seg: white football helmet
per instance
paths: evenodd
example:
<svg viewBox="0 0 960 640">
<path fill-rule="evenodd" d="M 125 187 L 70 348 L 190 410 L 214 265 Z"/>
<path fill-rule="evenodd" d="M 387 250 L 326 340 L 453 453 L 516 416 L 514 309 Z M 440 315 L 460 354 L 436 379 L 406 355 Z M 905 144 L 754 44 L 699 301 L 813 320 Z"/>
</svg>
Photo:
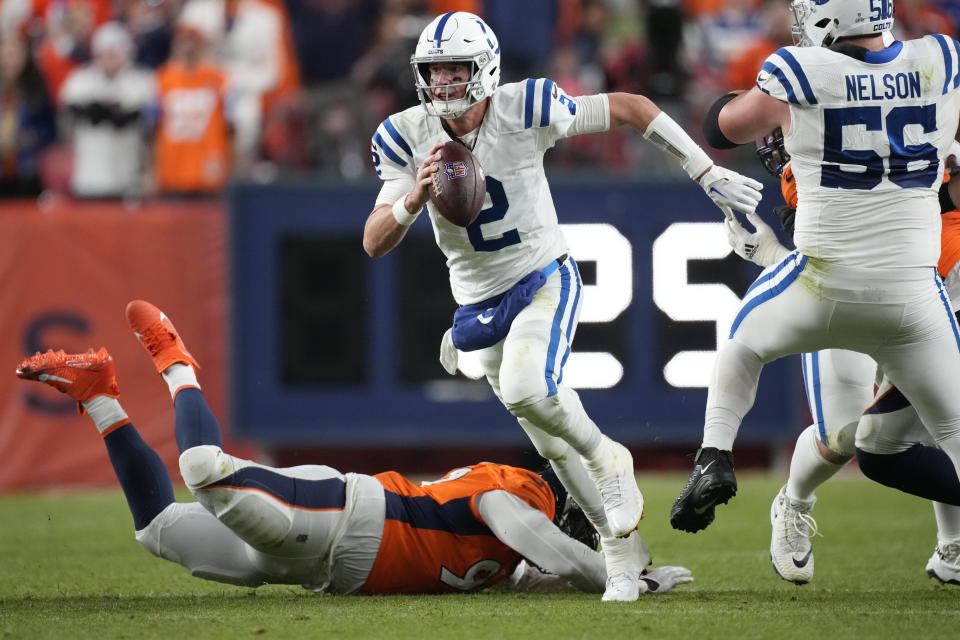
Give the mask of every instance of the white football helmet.
<svg viewBox="0 0 960 640">
<path fill-rule="evenodd" d="M 431 115 L 449 119 L 457 118 L 474 105 L 493 94 L 498 86 L 500 75 L 500 49 L 498 41 L 491 28 L 478 16 L 465 12 L 450 12 L 436 17 L 422 32 L 411 60 L 417 92 L 424 109 Z M 465 86 L 465 97 L 449 100 L 434 99 L 431 93 L 430 77 L 429 65 L 438 62 L 462 62 L 470 68 L 470 77 L 465 82 L 442 86 L 448 91 L 457 86 Z"/>
<path fill-rule="evenodd" d="M 821 46 L 828 47 L 841 37 L 849 36 L 882 35 L 891 30 L 894 22 L 893 15 L 894 11 L 893 0 L 792 0 L 791 7 L 794 17 L 793 35 L 795 44 L 799 46 Z"/>
</svg>

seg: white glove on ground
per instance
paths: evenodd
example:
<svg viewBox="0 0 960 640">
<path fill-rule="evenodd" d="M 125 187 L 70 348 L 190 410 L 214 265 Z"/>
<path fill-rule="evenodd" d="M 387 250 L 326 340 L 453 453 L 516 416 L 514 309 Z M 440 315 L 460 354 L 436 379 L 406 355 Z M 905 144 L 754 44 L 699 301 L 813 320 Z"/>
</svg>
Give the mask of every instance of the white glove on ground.
<svg viewBox="0 0 960 640">
<path fill-rule="evenodd" d="M 714 164 L 698 181 L 701 186 L 714 203 L 723 210 L 732 209 L 745 213 L 754 212 L 761 199 L 763 185 L 757 181 Z"/>
<path fill-rule="evenodd" d="M 693 576 L 689 569 L 681 566 L 662 566 L 652 568 L 640 576 L 640 581 L 641 593 L 659 594 L 664 593 L 681 584 L 685 584 L 693 581 Z"/>
<path fill-rule="evenodd" d="M 791 252 L 780 243 L 771 227 L 764 222 L 757 213 L 751 212 L 746 214 L 747 219 L 757 230 L 753 233 L 748 232 L 733 215 L 727 209 L 727 217 L 725 222 L 728 242 L 738 256 L 765 268 L 780 261 Z"/>
</svg>

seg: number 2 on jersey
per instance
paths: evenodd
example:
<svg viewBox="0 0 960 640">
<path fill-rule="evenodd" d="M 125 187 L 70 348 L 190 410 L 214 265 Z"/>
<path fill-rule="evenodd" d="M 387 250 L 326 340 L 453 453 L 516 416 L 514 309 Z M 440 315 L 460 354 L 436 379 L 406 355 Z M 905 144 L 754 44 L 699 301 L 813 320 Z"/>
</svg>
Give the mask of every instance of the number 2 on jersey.
<svg viewBox="0 0 960 640">
<path fill-rule="evenodd" d="M 870 190 L 880 184 L 885 173 L 893 183 L 903 188 L 931 187 L 939 176 L 939 160 L 936 147 L 928 142 L 912 145 L 905 144 L 905 129 L 910 125 L 919 125 L 925 134 L 936 132 L 936 105 L 902 106 L 892 108 L 884 119 L 881 106 L 850 107 L 824 110 L 824 142 L 823 167 L 821 171 L 821 186 L 831 188 Z M 863 125 L 867 131 L 885 131 L 890 149 L 888 166 L 884 166 L 884 159 L 872 149 L 843 149 L 843 128 Z M 843 165 L 864 167 L 863 171 L 844 170 Z"/>
<path fill-rule="evenodd" d="M 492 252 L 521 242 L 518 230 L 514 228 L 503 232 L 499 237 L 488 239 L 484 238 L 481 228 L 481 225 L 502 220 L 506 215 L 509 205 L 502 182 L 489 176 L 485 176 L 486 188 L 491 198 L 491 206 L 481 211 L 474 222 L 467 227 L 468 238 L 476 251 Z"/>
</svg>

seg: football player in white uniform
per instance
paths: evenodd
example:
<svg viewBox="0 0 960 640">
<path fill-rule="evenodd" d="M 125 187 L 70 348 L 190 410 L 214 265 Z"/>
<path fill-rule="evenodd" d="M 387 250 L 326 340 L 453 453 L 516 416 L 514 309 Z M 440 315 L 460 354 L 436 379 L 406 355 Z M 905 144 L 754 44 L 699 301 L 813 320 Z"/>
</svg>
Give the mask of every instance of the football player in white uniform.
<svg viewBox="0 0 960 640">
<path fill-rule="evenodd" d="M 829 349 L 802 355 L 804 381 L 813 423 L 799 435 L 790 464 L 788 479 L 772 502 L 770 557 L 775 571 L 784 579 L 801 585 L 811 581 L 815 569 L 810 539 L 819 533 L 811 512 L 816 501 L 815 490 L 835 474 L 857 454 L 862 460 L 864 473 L 880 483 L 932 499 L 938 531 L 935 549 L 925 568 L 929 576 L 944 583 L 960 584 L 960 507 L 936 501 L 960 495 L 956 473 L 944 452 L 930 448 L 933 443 L 909 402 L 884 378 L 874 399 L 874 383 L 877 378 L 877 364 L 865 354 L 841 349 Z M 780 244 L 772 230 L 758 215 L 747 216 L 756 229 L 750 233 L 736 219 L 727 219 L 728 241 L 740 257 L 766 268 L 787 256 L 791 252 Z M 781 178 L 786 207 L 775 209 L 785 232 L 792 237 L 797 195 L 781 135 L 766 136 L 758 152 L 770 173 Z M 940 189 L 941 211 L 951 216 L 943 226 L 943 246 L 954 244 L 960 232 L 960 220 L 954 223 L 955 206 L 946 181 Z M 937 266 L 948 292 L 960 292 L 960 263 L 957 251 L 943 253 Z M 954 143 L 950 155 L 960 159 L 960 143 Z M 960 180 L 952 187 L 960 192 Z"/>
<path fill-rule="evenodd" d="M 437 243 L 447 258 L 452 292 L 464 319 L 444 339 L 445 366 L 452 372 L 450 343 L 463 350 L 475 350 L 494 392 L 515 417 L 600 532 L 605 549 L 623 543 L 642 516 L 643 501 L 635 481 L 632 457 L 625 447 L 606 438 L 584 411 L 577 393 L 562 383 L 563 370 L 577 326 L 582 288 L 579 274 L 560 229 L 542 164 L 543 154 L 561 138 L 630 124 L 657 146 L 678 158 L 687 172 L 719 206 L 750 211 L 759 202 L 761 184 L 717 166 L 672 119 L 642 95 L 620 94 L 569 97 L 550 79 L 531 79 L 498 87 L 501 49 L 494 33 L 481 18 L 463 11 L 439 15 L 423 31 L 411 61 L 421 105 L 387 117 L 374 134 L 372 144 L 373 162 L 384 183 L 365 225 L 363 247 L 371 257 L 381 257 L 398 244 L 426 204 Z M 487 198 L 477 220 L 464 229 L 441 217 L 429 201 L 427 188 L 438 167 L 440 144 L 454 139 L 470 148 L 486 175 Z M 608 565 L 609 583 L 604 600 L 634 600 L 637 596 L 636 579 Z M 489 340 L 477 342 L 469 332 L 469 321 L 479 316 L 484 324 L 493 317 L 505 318 L 498 327 L 485 327 Z"/>
<path fill-rule="evenodd" d="M 795 34 L 802 47 L 784 47 L 767 58 L 751 91 L 718 99 L 703 125 L 713 146 L 726 147 L 749 142 L 781 127 L 799 193 L 794 240 L 798 249 L 764 271 L 748 291 L 725 344 L 718 353 L 708 395 L 703 442 L 689 480 L 670 510 L 673 527 L 695 533 L 712 523 L 716 504 L 724 504 L 737 493 L 731 448 L 744 415 L 752 406 L 762 365 L 787 354 L 841 347 L 870 355 L 911 402 L 936 443 L 948 455 L 955 469 L 960 467 L 960 397 L 953 388 L 960 371 L 960 331 L 936 268 L 940 248 L 939 192 L 945 155 L 956 134 L 960 108 L 960 44 L 948 36 L 934 35 L 901 43 L 891 37 L 893 6 L 889 0 L 794 0 Z"/>
</svg>

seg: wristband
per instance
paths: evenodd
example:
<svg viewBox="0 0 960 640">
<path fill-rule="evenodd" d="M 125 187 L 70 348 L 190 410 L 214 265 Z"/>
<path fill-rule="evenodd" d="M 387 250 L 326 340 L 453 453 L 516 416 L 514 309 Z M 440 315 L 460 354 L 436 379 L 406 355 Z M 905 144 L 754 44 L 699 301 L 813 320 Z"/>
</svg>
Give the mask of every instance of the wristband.
<svg viewBox="0 0 960 640">
<path fill-rule="evenodd" d="M 651 122 L 642 136 L 662 150 L 667 152 L 681 160 L 683 168 L 692 179 L 696 180 L 714 164 L 711 159 L 669 115 L 662 111 Z"/>
<path fill-rule="evenodd" d="M 409 213 L 405 206 L 405 200 L 406 196 L 402 196 L 392 205 L 392 213 L 397 223 L 403 226 L 409 226 L 415 221 L 419 214 L 419 211 L 413 214 Z"/>
</svg>

